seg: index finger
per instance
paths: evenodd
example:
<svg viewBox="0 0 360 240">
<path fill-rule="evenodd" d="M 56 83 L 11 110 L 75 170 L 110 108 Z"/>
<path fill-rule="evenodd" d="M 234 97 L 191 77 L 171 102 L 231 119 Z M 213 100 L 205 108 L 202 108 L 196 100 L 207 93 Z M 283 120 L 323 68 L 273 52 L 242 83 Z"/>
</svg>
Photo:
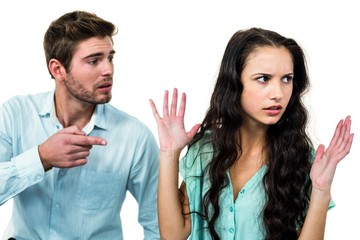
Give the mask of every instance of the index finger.
<svg viewBox="0 0 360 240">
<path fill-rule="evenodd" d="M 152 111 L 153 115 L 156 120 L 160 119 L 160 116 L 158 112 L 155 104 L 153 100 L 151 99 L 149 99 L 149 101 Z"/>
<path fill-rule="evenodd" d="M 85 146 L 92 145 L 100 145 L 105 146 L 107 143 L 105 139 L 99 137 L 93 136 L 92 136 L 75 135 L 74 134 L 72 143 L 75 145 Z"/>
</svg>

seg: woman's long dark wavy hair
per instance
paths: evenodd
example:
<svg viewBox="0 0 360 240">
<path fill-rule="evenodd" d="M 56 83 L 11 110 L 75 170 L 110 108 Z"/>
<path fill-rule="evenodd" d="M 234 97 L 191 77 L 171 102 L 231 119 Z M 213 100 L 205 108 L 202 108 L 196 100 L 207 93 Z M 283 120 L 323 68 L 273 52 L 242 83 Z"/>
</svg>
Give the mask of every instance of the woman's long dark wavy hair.
<svg viewBox="0 0 360 240">
<path fill-rule="evenodd" d="M 266 196 L 266 202 L 263 209 L 263 223 L 266 230 L 266 240 L 291 239 L 297 239 L 298 231 L 303 225 L 309 201 L 309 194 L 311 187 L 309 176 L 312 152 L 312 144 L 306 132 L 306 127 L 308 119 L 308 114 L 302 101 L 302 96 L 307 90 L 309 86 L 305 56 L 300 46 L 292 39 L 286 38 L 273 31 L 257 28 L 250 29 L 239 31 L 234 34 L 227 45 L 221 64 L 209 107 L 199 132 L 196 135 L 190 146 L 203 137 L 206 131 L 211 130 L 212 134 L 212 142 L 215 153 L 213 158 L 207 168 L 211 185 L 210 189 L 206 193 L 203 199 L 203 208 L 208 224 L 208 229 L 213 239 L 220 239 L 215 229 L 215 223 L 220 213 L 219 198 L 221 190 L 229 184 L 226 172 L 232 166 L 242 153 L 241 144 L 239 140 L 238 133 L 243 121 L 240 99 L 243 90 L 243 86 L 240 78 L 249 54 L 253 52 L 255 48 L 264 46 L 279 47 L 285 47 L 291 54 L 294 66 L 293 91 L 287 108 L 279 122 L 268 127 L 265 148 L 267 170 L 263 179 Z"/>
</svg>

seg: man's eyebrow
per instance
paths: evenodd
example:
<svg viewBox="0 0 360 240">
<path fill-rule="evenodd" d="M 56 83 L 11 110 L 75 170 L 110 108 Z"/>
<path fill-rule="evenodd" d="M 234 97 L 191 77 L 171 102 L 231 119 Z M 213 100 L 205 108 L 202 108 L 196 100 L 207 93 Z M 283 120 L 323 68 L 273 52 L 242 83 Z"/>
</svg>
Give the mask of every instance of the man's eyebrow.
<svg viewBox="0 0 360 240">
<path fill-rule="evenodd" d="M 103 56 L 104 54 L 100 52 L 96 53 L 93 53 L 84 57 L 84 59 L 86 59 L 90 58 Z"/>
<path fill-rule="evenodd" d="M 94 53 L 84 57 L 84 59 L 95 57 L 97 57 L 105 55 L 105 54 L 101 52 L 96 52 L 98 53 Z M 111 50 L 113 51 L 109 51 L 111 52 L 108 54 L 113 55 L 117 52 L 115 50 Z"/>
</svg>

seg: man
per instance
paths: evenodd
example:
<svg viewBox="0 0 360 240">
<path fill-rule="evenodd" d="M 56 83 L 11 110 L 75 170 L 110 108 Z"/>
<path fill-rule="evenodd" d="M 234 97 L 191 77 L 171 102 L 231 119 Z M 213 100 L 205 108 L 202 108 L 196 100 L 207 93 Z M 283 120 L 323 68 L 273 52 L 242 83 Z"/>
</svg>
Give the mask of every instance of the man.
<svg viewBox="0 0 360 240">
<path fill-rule="evenodd" d="M 19 239 L 122 239 L 120 211 L 128 189 L 139 204 L 138 222 L 143 226 L 145 239 L 159 239 L 156 201 L 158 166 L 158 146 L 151 132 L 143 123 L 110 105 L 114 68 L 113 63 L 114 51 L 112 38 L 118 31 L 113 24 L 91 13 L 80 11 L 76 11 L 65 14 L 51 23 L 44 37 L 44 48 L 49 71 L 55 82 L 55 91 L 33 95 L 14 97 L 0 107 L 0 205 L 13 198 L 13 212 L 11 221 L 4 237 Z"/>
</svg>

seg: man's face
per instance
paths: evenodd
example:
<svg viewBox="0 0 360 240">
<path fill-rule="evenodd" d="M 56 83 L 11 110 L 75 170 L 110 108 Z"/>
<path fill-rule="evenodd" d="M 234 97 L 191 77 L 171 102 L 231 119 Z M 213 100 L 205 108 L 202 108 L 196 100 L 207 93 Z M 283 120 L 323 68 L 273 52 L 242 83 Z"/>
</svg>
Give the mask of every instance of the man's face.
<svg viewBox="0 0 360 240">
<path fill-rule="evenodd" d="M 64 82 L 70 98 L 71 97 L 81 101 L 94 104 L 99 104 L 109 102 L 112 96 L 111 93 L 112 88 L 114 67 L 113 64 L 113 59 L 115 52 L 110 37 L 99 38 L 97 37 L 93 37 L 79 43 L 79 44 L 75 50 L 70 66 L 70 70 L 66 75 Z"/>
</svg>

